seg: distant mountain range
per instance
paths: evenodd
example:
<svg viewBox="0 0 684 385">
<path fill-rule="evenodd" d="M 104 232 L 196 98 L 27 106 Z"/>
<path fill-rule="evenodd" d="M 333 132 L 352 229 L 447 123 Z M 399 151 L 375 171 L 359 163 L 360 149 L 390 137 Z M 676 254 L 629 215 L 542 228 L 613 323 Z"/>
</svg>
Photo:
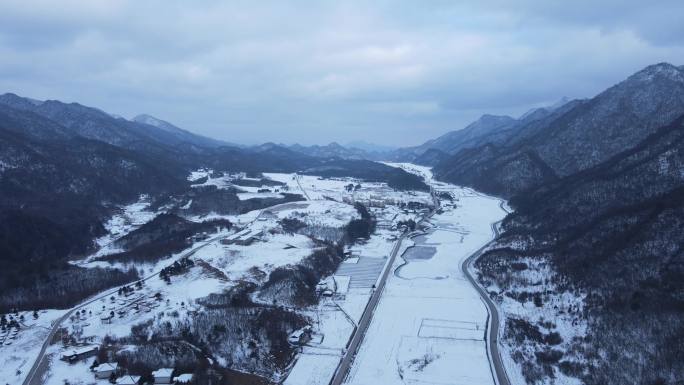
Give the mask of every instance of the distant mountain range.
<svg viewBox="0 0 684 385">
<path fill-rule="evenodd" d="M 293 151 L 315 157 L 330 158 L 353 159 L 381 160 L 385 158 L 386 153 L 366 150 L 355 147 L 347 146 L 343 146 L 335 142 L 329 143 L 331 144 L 321 146 L 321 145 L 304 146 L 297 144 L 287 146 L 287 148 Z"/>
<path fill-rule="evenodd" d="M 486 114 L 462 129 L 451 131 L 439 137 L 428 141 L 418 146 L 398 148 L 368 144 L 364 142 L 352 142 L 342 145 L 334 142 L 327 145 L 320 145 L 304 146 L 296 144 L 287 147 L 292 150 L 313 156 L 326 157 L 338 157 L 348 159 L 386 160 L 410 162 L 433 166 L 463 149 L 474 148 L 486 143 L 497 143 L 506 141 L 516 128 L 541 119 L 571 102 L 569 98 L 563 98 L 557 102 L 549 106 L 531 109 L 517 119 L 512 117 Z"/>
<path fill-rule="evenodd" d="M 663 63 L 647 67 L 591 99 L 572 101 L 555 110 L 541 113 L 532 120 L 528 116 L 513 126 L 500 130 L 501 134 L 481 142 L 479 146 L 452 152 L 435 166 L 435 172 L 441 178 L 460 184 L 471 185 L 483 191 L 508 197 L 593 166 L 626 149 L 633 147 L 662 126 L 668 124 L 684 113 L 684 70 L 670 64 Z"/>
</svg>

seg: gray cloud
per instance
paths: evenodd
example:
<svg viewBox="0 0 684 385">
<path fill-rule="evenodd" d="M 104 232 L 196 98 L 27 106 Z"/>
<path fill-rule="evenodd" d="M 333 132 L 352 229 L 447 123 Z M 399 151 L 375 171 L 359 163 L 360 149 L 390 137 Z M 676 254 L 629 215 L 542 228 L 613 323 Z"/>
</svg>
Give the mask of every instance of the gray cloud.
<svg viewBox="0 0 684 385">
<path fill-rule="evenodd" d="M 469 2 L 438 1 L 424 2 L 402 1 L 353 2 L 275 1 L 89 1 L 65 0 L 56 5 L 53 1 L 4 0 L 0 14 L 0 89 L 32 97 L 77 101 L 128 117 L 146 112 L 206 135 L 238 142 L 255 143 L 264 141 L 314 143 L 360 139 L 395 145 L 413 145 L 450 130 L 460 128 L 483 113 L 519 114 L 531 107 L 553 102 L 563 96 L 589 97 L 644 66 L 661 61 L 684 64 L 684 5 L 679 1 L 660 1 L 657 6 L 635 1 L 509 1 Z"/>
</svg>

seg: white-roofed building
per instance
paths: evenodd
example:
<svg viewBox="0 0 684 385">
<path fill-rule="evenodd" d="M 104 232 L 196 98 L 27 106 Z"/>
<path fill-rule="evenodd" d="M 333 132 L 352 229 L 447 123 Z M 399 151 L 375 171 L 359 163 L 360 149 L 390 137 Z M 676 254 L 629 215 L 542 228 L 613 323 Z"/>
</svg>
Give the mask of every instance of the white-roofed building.
<svg viewBox="0 0 684 385">
<path fill-rule="evenodd" d="M 154 378 L 154 383 L 157 384 L 171 384 L 172 382 L 172 378 L 173 370 L 175 369 L 169 368 L 162 368 L 152 372 L 152 374 Z"/>
<path fill-rule="evenodd" d="M 66 350 L 61 354 L 60 359 L 64 361 L 71 362 L 75 362 L 79 360 L 87 358 L 96 355 L 98 350 L 98 346 L 83 346 L 85 347 L 80 347 Z"/>
<path fill-rule="evenodd" d="M 126 375 L 117 379 L 116 384 L 119 385 L 138 385 L 140 382 L 141 377 L 139 376 Z"/>
<path fill-rule="evenodd" d="M 175 384 L 188 384 L 192 381 L 193 377 L 193 374 L 186 373 L 180 375 L 175 378 Z"/>
<path fill-rule="evenodd" d="M 108 379 L 114 373 L 115 373 L 118 367 L 118 363 L 105 363 L 101 364 L 94 368 L 93 367 L 93 371 L 97 379 Z"/>
</svg>

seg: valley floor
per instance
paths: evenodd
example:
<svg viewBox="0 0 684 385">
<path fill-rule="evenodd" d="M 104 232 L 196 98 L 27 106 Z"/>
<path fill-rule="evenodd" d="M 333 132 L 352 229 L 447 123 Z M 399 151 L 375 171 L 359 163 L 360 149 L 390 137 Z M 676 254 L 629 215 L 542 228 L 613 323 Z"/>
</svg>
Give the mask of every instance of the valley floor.
<svg viewBox="0 0 684 385">
<path fill-rule="evenodd" d="M 486 349 L 487 311 L 477 292 L 465 278 L 461 269 L 463 261 L 493 238 L 491 224 L 500 221 L 506 214 L 500 207 L 500 200 L 475 193 L 468 189 L 433 181 L 429 169 L 409 164 L 391 164 L 424 176 L 437 193 L 448 193 L 454 201 L 442 200 L 442 211 L 423 224 L 426 230 L 413 233 L 411 238 L 403 241 L 397 258 L 391 266 L 385 266 L 391 273 L 363 341 L 344 383 L 351 384 L 494 384 Z M 286 385 L 322 385 L 330 383 L 337 370 L 349 341 L 362 315 L 373 289 L 349 289 L 343 298 L 321 302 L 318 311 L 318 330 L 327 336 L 323 341 L 308 344 L 303 350 L 285 382 Z M 384 249 L 377 240 L 388 237 L 379 232 L 361 251 L 361 261 L 380 256 L 369 251 L 390 253 L 391 245 L 385 242 Z M 337 273 L 338 277 L 350 271 L 344 262 Z M 329 340 L 331 330 L 337 338 Z M 380 277 L 379 270 L 372 277 Z"/>
<path fill-rule="evenodd" d="M 463 188 L 434 181 L 428 168 L 406 164 L 393 165 L 424 176 L 436 193 L 443 197 L 441 209 L 402 242 L 393 263 L 389 257 L 399 241 L 404 221 L 418 221 L 426 215 L 433 198 L 426 192 L 396 191 L 382 184 L 361 182 L 358 188 L 348 189 L 353 180 L 282 174 L 266 174 L 267 178 L 285 184 L 290 191 L 303 193 L 308 201 L 287 203 L 234 216 L 211 215 L 189 219 L 197 221 L 218 218 L 228 219 L 236 225 L 235 229 L 220 231 L 169 258 L 152 263 L 132 264 L 146 279 L 122 294 L 115 289 L 105 292 L 70 311 L 68 318 L 53 326 L 49 323 L 67 312 L 40 313 L 35 327 L 24 327 L 12 345 L 0 347 L 0 356 L 3 360 L 2 382 L 20 383 L 26 376 L 49 330 L 60 331 L 62 343 L 47 344 L 44 358 L 30 383 L 63 384 L 98 383 L 89 369 L 92 358 L 70 364 L 59 359 L 62 354 L 76 348 L 102 345 L 106 338 L 117 340 L 116 354 L 138 351 L 142 346 L 129 345 L 133 330 L 142 326 L 160 333 L 171 325 L 181 325 L 208 311 L 202 303 L 213 293 L 223 293 L 245 282 L 262 285 L 275 269 L 299 263 L 318 248 L 314 239 L 337 237 L 347 223 L 358 216 L 352 203 L 363 202 L 377 219 L 377 230 L 368 240 L 359 240 L 345 249 L 347 256 L 334 273 L 320 284 L 322 294 L 317 305 L 305 307 L 287 307 L 308 319 L 311 326 L 311 340 L 301 346 L 294 359 L 283 372 L 266 372 L 264 366 L 239 367 L 235 363 L 250 352 L 230 341 L 207 357 L 211 364 L 257 374 L 272 382 L 282 382 L 286 385 L 327 385 L 336 372 L 383 272 L 390 269 L 385 288 L 346 379 L 348 384 L 492 384 L 493 380 L 486 349 L 487 311 L 478 294 L 462 274 L 461 264 L 470 255 L 492 239 L 491 224 L 502 219 L 505 213 L 499 206 L 500 201 Z M 125 208 L 108 223 L 109 236 L 100 240 L 102 250 L 96 256 L 117 250 L 111 247 L 112 240 L 138 227 L 159 213 L 145 211 L 147 205 L 143 196 L 140 202 Z M 179 259 L 189 259 L 194 263 L 182 275 L 173 276 L 168 283 L 157 272 Z M 296 218 L 306 224 L 307 233 L 283 233 L 281 220 Z M 254 294 L 252 300 L 269 307 L 277 299 Z M 108 265 L 91 257 L 77 263 L 84 267 Z M 230 178 L 209 179 L 204 184 L 230 185 Z M 20 353 L 18 348 L 30 343 L 33 348 Z M 407 208 L 409 201 L 421 208 Z M 114 267 L 127 267 L 111 262 Z"/>
<path fill-rule="evenodd" d="M 390 277 L 365 339 L 354 361 L 346 383 L 360 385 L 380 383 L 385 384 L 493 384 L 484 338 L 487 327 L 487 311 L 478 294 L 465 278 L 461 270 L 461 263 L 474 252 L 492 239 L 491 223 L 501 220 L 506 213 L 499 207 L 499 200 L 474 194 L 467 190 L 453 186 L 439 185 L 439 190 L 450 192 L 455 198 L 455 206 L 446 206 L 443 213 L 433 216 L 426 234 L 414 238 L 415 246 L 409 249 L 393 266 L 394 274 Z"/>
</svg>

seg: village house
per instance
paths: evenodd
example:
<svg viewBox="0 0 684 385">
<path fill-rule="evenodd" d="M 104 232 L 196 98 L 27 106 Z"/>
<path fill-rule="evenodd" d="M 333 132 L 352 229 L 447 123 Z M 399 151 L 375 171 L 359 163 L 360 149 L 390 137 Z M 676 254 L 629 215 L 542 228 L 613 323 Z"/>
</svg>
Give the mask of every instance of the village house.
<svg viewBox="0 0 684 385">
<path fill-rule="evenodd" d="M 306 344 L 311 338 L 311 331 L 309 327 L 304 327 L 306 328 L 299 329 L 290 334 L 288 341 L 291 345 L 300 346 Z"/>
<path fill-rule="evenodd" d="M 175 369 L 169 368 L 162 368 L 152 372 L 152 374 L 154 378 L 154 384 L 172 384 L 172 378 L 173 370 Z"/>
<path fill-rule="evenodd" d="M 193 374 L 186 373 L 180 375 L 175 378 L 175 384 L 187 384 L 191 383 L 193 378 Z"/>
<path fill-rule="evenodd" d="M 104 363 L 97 366 L 92 370 L 95 374 L 95 378 L 100 379 L 110 379 L 111 375 L 115 373 L 118 367 L 118 363 L 114 362 L 115 363 Z"/>
<path fill-rule="evenodd" d="M 86 347 L 81 347 L 67 350 L 61 354 L 60 359 L 67 362 L 72 363 L 90 357 L 97 355 L 98 347 L 96 346 L 84 346 Z"/>
<path fill-rule="evenodd" d="M 141 377 L 139 376 L 126 375 L 117 379 L 116 384 L 119 385 L 137 385 L 140 383 Z"/>
</svg>

